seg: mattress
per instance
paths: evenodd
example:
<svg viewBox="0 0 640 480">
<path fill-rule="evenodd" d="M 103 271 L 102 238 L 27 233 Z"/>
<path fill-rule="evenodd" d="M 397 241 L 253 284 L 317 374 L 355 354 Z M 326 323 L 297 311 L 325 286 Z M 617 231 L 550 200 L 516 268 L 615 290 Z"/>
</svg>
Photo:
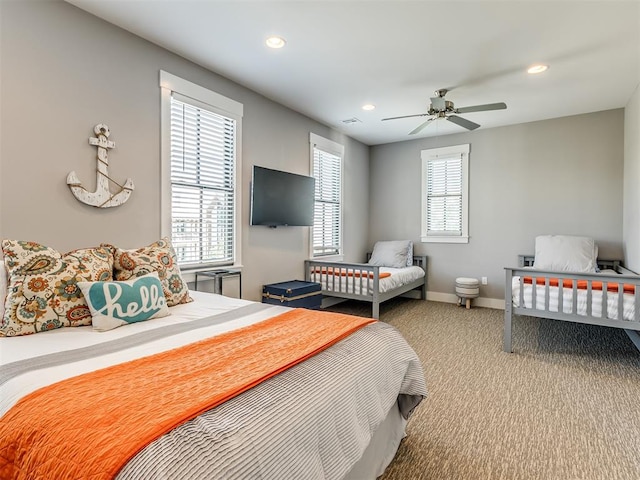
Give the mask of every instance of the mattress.
<svg viewBox="0 0 640 480">
<path fill-rule="evenodd" d="M 388 325 L 377 322 L 362 328 L 328 349 L 281 373 L 161 436 L 133 457 L 119 473 L 120 479 L 171 478 L 343 478 L 359 460 L 375 432 L 396 404 L 406 419 L 427 392 L 419 360 L 398 332 Z M 267 305 L 192 291 L 193 303 L 171 307 L 171 316 L 130 325 L 106 332 L 95 332 L 89 327 L 65 328 L 23 337 L 0 338 L 0 414 L 9 411 L 21 397 L 51 383 L 105 367 L 172 349 L 256 323 L 289 310 L 285 307 Z"/>
<path fill-rule="evenodd" d="M 567 314 L 574 313 L 583 316 L 587 316 L 587 289 L 577 289 L 576 305 L 577 312 L 573 312 L 573 288 L 562 288 L 563 302 L 562 312 Z M 544 311 L 559 312 L 559 302 L 560 288 L 549 286 L 549 308 L 545 307 L 545 297 L 546 287 L 542 285 L 536 285 L 536 302 L 535 309 Z M 633 321 L 635 313 L 634 295 L 629 293 L 623 293 L 623 320 Z M 607 319 L 618 320 L 618 299 L 619 293 L 607 291 Z M 603 295 L 601 290 L 592 290 L 591 309 L 591 317 L 602 318 L 602 303 Z M 515 275 L 512 279 L 512 298 L 513 306 L 520 307 L 520 277 Z M 523 308 L 532 309 L 533 284 L 523 284 Z M 616 274 L 611 271 L 603 271 L 602 274 Z"/>
<path fill-rule="evenodd" d="M 317 273 L 311 273 L 311 281 L 321 283 L 323 291 L 367 295 L 372 295 L 373 291 L 373 279 L 366 276 L 366 275 L 361 278 L 359 276 L 335 275 L 329 275 Z M 425 276 L 425 270 L 418 266 L 410 266 L 412 267 L 400 268 L 379 267 L 380 275 L 387 273 L 390 275 L 379 279 L 379 292 L 384 293 L 388 292 L 415 281 Z"/>
</svg>

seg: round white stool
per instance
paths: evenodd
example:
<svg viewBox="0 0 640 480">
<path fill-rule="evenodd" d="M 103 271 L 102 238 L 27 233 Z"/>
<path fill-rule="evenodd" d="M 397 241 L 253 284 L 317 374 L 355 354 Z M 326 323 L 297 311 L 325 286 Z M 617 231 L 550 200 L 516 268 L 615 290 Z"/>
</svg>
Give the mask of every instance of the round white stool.
<svg viewBox="0 0 640 480">
<path fill-rule="evenodd" d="M 471 308 L 471 299 L 479 297 L 479 281 L 475 278 L 460 277 L 455 279 L 455 286 L 456 294 L 459 298 L 458 304 L 461 305 L 465 302 L 467 310 Z"/>
</svg>

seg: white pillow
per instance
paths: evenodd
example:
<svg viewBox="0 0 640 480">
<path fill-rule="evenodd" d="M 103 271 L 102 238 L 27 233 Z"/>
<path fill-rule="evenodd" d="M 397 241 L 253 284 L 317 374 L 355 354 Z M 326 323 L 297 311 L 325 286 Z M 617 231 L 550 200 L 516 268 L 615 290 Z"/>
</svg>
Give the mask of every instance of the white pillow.
<svg viewBox="0 0 640 480">
<path fill-rule="evenodd" d="M 597 247 L 593 239 L 589 237 L 558 235 L 542 235 L 535 238 L 535 258 L 533 267 L 536 269 L 560 271 L 581 272 L 589 273 L 596 272 L 597 264 Z"/>
<path fill-rule="evenodd" d="M 402 268 L 412 264 L 412 256 L 409 256 L 409 251 L 412 250 L 412 242 L 407 240 L 401 240 L 399 241 L 380 241 L 375 244 L 369 264 L 383 267 Z"/>
</svg>

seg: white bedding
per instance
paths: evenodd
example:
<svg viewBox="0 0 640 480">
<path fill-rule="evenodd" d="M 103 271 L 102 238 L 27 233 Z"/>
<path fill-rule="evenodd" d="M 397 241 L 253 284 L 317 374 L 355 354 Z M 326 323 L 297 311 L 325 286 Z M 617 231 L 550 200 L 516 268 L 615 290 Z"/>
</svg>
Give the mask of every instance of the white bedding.
<svg viewBox="0 0 640 480">
<path fill-rule="evenodd" d="M 546 287 L 542 285 L 536 285 L 536 309 L 546 311 L 559 312 L 559 287 L 549 287 L 549 308 L 545 308 L 545 295 Z M 612 292 L 607 292 L 607 319 L 618 320 L 618 293 Z M 623 294 L 623 320 L 633 321 L 635 312 L 634 303 L 634 296 L 630 294 Z M 592 294 L 591 317 L 602 318 L 602 291 L 593 289 Z M 577 315 L 587 316 L 587 290 L 577 289 Z M 562 288 L 563 294 L 563 305 L 562 309 L 564 313 L 573 313 L 573 288 Z M 515 275 L 512 279 L 512 300 L 515 307 L 520 307 L 520 277 Z M 524 284 L 523 300 L 524 308 L 532 308 L 532 284 Z M 611 271 L 603 271 L 604 274 L 611 274 Z"/>
<path fill-rule="evenodd" d="M 416 355 L 397 331 L 387 324 L 376 322 L 361 329 L 337 344 L 171 431 L 154 441 L 130 460 L 116 478 L 125 480 L 134 479 L 176 478 L 275 479 L 286 478 L 341 479 L 358 459 L 393 405 L 398 405 L 405 419 L 426 392 L 423 373 Z M 22 337 L 0 338 L 0 413 L 4 414 L 24 395 L 41 387 L 76 375 L 181 346 L 214 335 L 246 326 L 290 310 L 285 307 L 262 304 L 205 293 L 190 292 L 195 302 L 170 308 L 171 316 L 129 325 L 105 332 L 97 332 L 88 327 L 64 328 Z M 399 422 L 389 453 L 395 452 L 404 424 Z M 19 370 L 16 366 L 42 361 L 43 368 Z M 85 360 L 68 360 L 86 347 Z M 142 339 L 130 347 L 121 347 L 132 338 Z M 51 365 L 48 360 L 65 357 L 59 365 Z M 166 334 L 166 330 L 178 327 L 179 333 Z M 202 326 L 189 330 L 195 322 Z M 110 352 L 110 344 L 116 344 L 117 348 Z M 147 341 L 157 333 L 159 339 Z M 126 425 L 126 419 L 120 418 L 121 425 Z M 94 354 L 103 348 L 107 353 Z M 383 467 L 376 466 L 377 476 Z"/>
<path fill-rule="evenodd" d="M 366 294 L 371 295 L 373 292 L 373 279 L 356 277 L 327 275 L 325 274 L 311 273 L 311 281 L 317 282 L 321 283 L 323 290 L 345 293 L 360 294 Z M 380 273 L 390 273 L 390 276 L 379 279 L 379 293 L 385 293 L 424 277 L 425 273 L 424 269 L 418 266 L 410 266 L 412 267 L 400 268 L 380 267 Z"/>
<path fill-rule="evenodd" d="M 191 303 L 171 307 L 171 316 L 133 324 L 104 332 L 96 332 L 89 326 L 57 329 L 32 335 L 7 338 L 0 336 L 0 369 L 9 363 L 48 354 L 86 347 L 93 347 L 111 340 L 123 338 L 137 333 L 150 331 L 165 326 L 230 311 L 253 302 L 198 292 L 190 292 L 195 301 Z M 227 322 L 165 338 L 122 351 L 92 358 L 91 362 L 81 361 L 66 365 L 64 369 L 54 367 L 35 371 L 21 375 L 0 386 L 0 415 L 2 415 L 22 396 L 43 386 L 76 375 L 93 371 L 140 357 L 179 347 L 206 337 L 232 330 L 257 322 L 286 311 L 284 307 L 274 306 L 270 309 Z"/>
</svg>

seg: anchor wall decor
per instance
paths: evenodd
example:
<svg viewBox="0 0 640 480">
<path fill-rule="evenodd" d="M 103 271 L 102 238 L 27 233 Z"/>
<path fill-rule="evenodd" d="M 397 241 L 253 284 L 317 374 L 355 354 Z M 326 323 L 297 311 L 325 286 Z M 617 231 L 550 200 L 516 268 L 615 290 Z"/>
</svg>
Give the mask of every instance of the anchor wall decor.
<svg viewBox="0 0 640 480">
<path fill-rule="evenodd" d="M 83 187 L 76 174 L 75 171 L 70 172 L 67 178 L 67 182 L 73 194 L 77 199 L 85 204 L 101 208 L 115 207 L 124 204 L 129 198 L 134 188 L 134 184 L 130 178 L 127 178 L 123 186 L 108 176 L 108 153 L 107 149 L 115 148 L 115 142 L 107 140 L 110 134 L 109 126 L 103 124 L 99 124 L 94 127 L 94 131 L 97 137 L 89 138 L 89 144 L 97 146 L 98 151 L 97 156 L 97 187 L 95 192 L 90 192 Z M 115 193 L 110 192 L 109 182 L 114 184 L 120 189 Z"/>
</svg>

